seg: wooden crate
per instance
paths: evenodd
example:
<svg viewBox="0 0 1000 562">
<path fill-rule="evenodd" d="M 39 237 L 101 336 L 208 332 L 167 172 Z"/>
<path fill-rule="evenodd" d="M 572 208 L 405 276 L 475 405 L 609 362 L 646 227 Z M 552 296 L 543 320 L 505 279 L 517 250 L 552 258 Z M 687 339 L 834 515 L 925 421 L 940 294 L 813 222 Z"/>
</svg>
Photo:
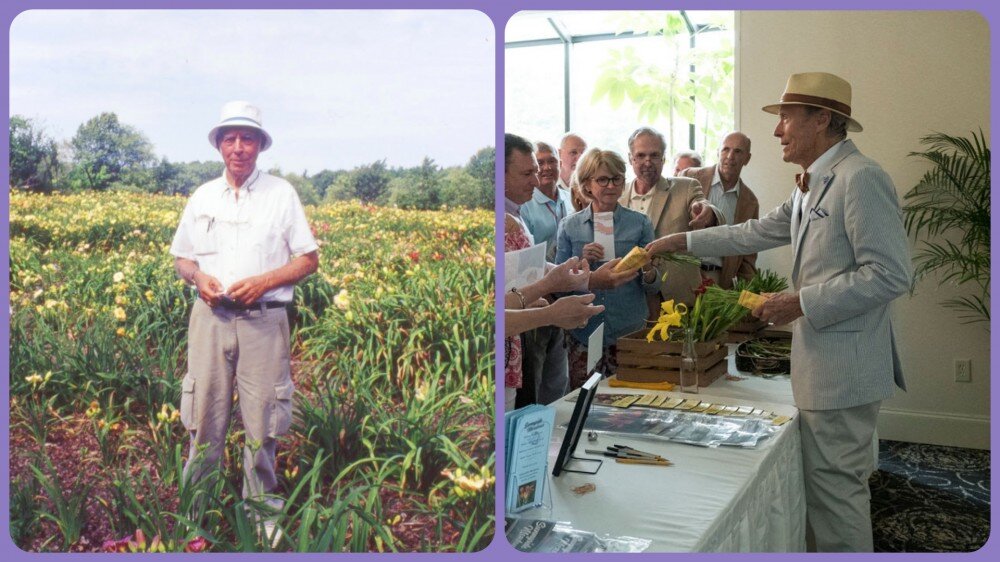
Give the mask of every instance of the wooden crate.
<svg viewBox="0 0 1000 562">
<path fill-rule="evenodd" d="M 768 327 L 768 323 L 755 318 L 750 315 L 743 320 L 729 328 L 726 343 L 732 343 L 739 344 L 749 340 L 759 337 L 762 330 Z"/>
<path fill-rule="evenodd" d="M 668 382 L 679 384 L 679 372 L 683 342 L 645 341 L 648 330 L 644 329 L 624 336 L 617 341 L 618 361 L 617 377 L 621 380 L 632 382 Z M 696 362 L 695 369 L 698 373 L 698 385 L 702 387 L 707 386 L 726 373 L 728 364 L 726 360 L 728 352 L 724 336 L 710 342 L 695 342 Z"/>
</svg>

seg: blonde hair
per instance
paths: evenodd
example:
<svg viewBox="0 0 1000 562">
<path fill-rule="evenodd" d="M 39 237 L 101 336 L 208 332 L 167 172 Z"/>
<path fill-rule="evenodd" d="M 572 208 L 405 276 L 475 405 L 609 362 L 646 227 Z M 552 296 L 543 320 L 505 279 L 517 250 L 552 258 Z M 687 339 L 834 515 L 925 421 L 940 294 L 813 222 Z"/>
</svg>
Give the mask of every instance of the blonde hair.
<svg viewBox="0 0 1000 562">
<path fill-rule="evenodd" d="M 571 194 L 570 200 L 575 211 L 580 211 L 589 206 L 592 200 L 589 194 L 583 192 L 578 181 L 575 172 L 571 177 L 569 186 Z"/>
<path fill-rule="evenodd" d="M 603 165 L 613 174 L 624 176 L 626 172 L 626 163 L 620 155 L 613 151 L 594 148 L 587 151 L 578 162 L 573 178 L 580 191 L 589 200 L 592 196 L 587 185 L 590 179 L 594 177 Z"/>
</svg>

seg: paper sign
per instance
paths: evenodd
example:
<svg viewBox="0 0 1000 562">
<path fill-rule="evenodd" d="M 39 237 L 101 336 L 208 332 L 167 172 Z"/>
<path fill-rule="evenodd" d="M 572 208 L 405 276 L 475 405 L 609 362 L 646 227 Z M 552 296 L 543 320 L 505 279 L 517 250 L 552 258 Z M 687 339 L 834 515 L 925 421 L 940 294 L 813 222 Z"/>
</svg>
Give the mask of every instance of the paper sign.
<svg viewBox="0 0 1000 562">
<path fill-rule="evenodd" d="M 603 353 L 603 345 L 604 323 L 600 323 L 588 339 L 587 356 L 587 365 L 586 372 L 589 374 L 595 368 Z"/>
<path fill-rule="evenodd" d="M 593 213 L 594 227 L 594 242 L 602 246 L 604 250 L 603 261 L 609 261 L 615 259 L 614 227 L 613 212 Z"/>
<path fill-rule="evenodd" d="M 545 275 L 545 244 L 541 243 L 525 249 L 505 252 L 504 256 L 505 264 L 505 293 L 512 288 L 520 288 L 540 280 Z"/>
</svg>

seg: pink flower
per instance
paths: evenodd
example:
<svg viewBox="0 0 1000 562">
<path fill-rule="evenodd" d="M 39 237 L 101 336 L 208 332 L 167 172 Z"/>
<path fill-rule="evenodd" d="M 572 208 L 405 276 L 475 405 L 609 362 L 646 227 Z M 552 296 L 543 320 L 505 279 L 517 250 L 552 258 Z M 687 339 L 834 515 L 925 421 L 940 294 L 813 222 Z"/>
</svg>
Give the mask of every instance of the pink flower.
<svg viewBox="0 0 1000 562">
<path fill-rule="evenodd" d="M 188 541 L 184 548 L 184 552 L 195 553 L 201 552 L 206 549 L 208 545 L 208 541 L 203 537 L 200 536 L 195 538 Z"/>
</svg>

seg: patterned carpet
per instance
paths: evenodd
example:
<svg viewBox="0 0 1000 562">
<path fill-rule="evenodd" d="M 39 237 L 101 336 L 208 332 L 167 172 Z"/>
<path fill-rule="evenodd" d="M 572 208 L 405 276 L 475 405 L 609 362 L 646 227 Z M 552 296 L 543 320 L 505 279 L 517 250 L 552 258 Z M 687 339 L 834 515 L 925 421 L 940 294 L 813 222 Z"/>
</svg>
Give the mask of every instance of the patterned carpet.
<svg viewBox="0 0 1000 562">
<path fill-rule="evenodd" d="M 970 552 L 979 549 L 990 536 L 990 451 L 908 443 L 882 440 L 880 444 L 879 469 L 870 477 L 875 552 Z"/>
</svg>

